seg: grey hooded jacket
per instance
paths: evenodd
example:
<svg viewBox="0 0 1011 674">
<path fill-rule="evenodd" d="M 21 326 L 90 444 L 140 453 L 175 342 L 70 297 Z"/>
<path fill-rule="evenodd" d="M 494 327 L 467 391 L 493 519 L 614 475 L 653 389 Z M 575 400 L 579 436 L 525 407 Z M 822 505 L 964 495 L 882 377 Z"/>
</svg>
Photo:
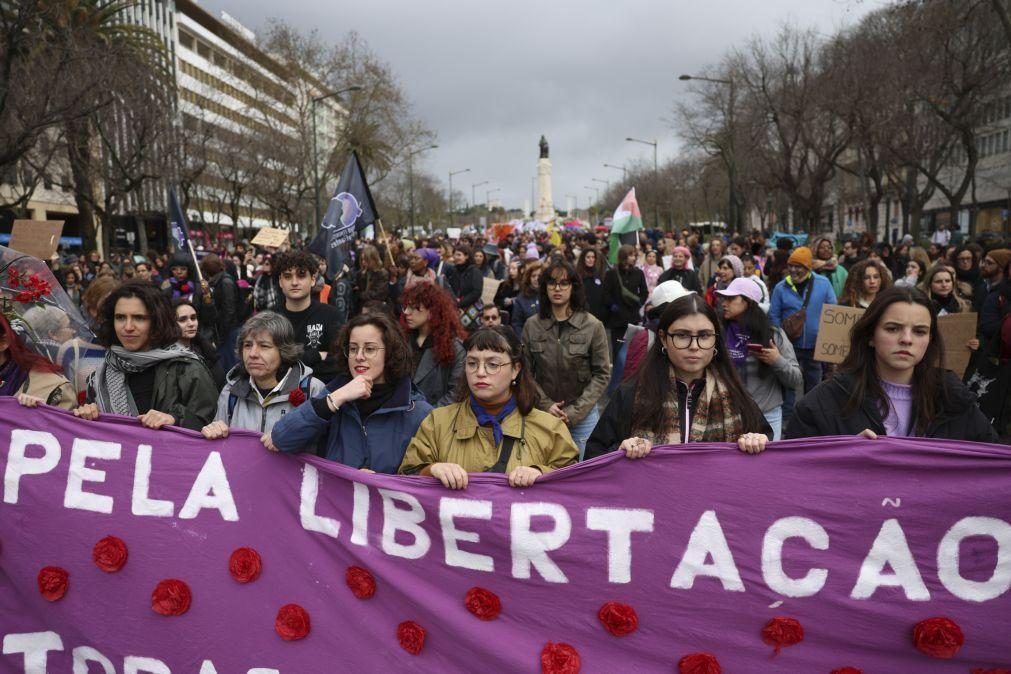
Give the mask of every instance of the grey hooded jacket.
<svg viewBox="0 0 1011 674">
<path fill-rule="evenodd" d="M 218 398 L 215 420 L 224 421 L 231 428 L 264 432 L 268 431 L 287 413 L 295 409 L 290 400 L 291 393 L 297 389 L 308 390 L 307 400 L 301 404 L 311 404 L 308 400 L 324 393 L 325 384 L 312 376 L 313 370 L 299 361 L 288 370 L 278 390 L 261 403 L 260 396 L 251 383 L 248 375 L 239 375 L 238 368 L 234 368 L 227 374 L 227 382 Z M 234 401 L 230 406 L 230 400 L 234 395 Z"/>
</svg>

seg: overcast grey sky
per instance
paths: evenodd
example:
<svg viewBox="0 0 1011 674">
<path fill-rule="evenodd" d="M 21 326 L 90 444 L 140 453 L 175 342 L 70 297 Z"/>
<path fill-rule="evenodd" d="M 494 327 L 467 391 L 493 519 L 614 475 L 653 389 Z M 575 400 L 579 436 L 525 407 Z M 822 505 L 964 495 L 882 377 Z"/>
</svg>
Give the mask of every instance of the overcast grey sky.
<svg viewBox="0 0 1011 674">
<path fill-rule="evenodd" d="M 785 21 L 830 35 L 882 5 L 881 0 L 591 0 L 501 0 L 497 2 L 445 0 L 374 0 L 353 3 L 341 0 L 199 0 L 216 15 L 223 9 L 255 32 L 270 17 L 278 17 L 299 28 L 339 32 L 357 30 L 396 73 L 415 106 L 418 116 L 437 133 L 439 148 L 416 157 L 416 165 L 435 173 L 446 184 L 448 172 L 469 168 L 472 172 L 454 177 L 454 186 L 471 198 L 471 185 L 488 180 L 489 184 L 477 188 L 477 202 L 484 202 L 486 189 L 501 189 L 491 196 L 509 207 L 521 207 L 531 194 L 531 178 L 535 176 L 539 137 L 544 134 L 550 143 L 555 206 L 565 208 L 567 195 L 578 195 L 579 208 L 595 193 L 584 186 L 605 187 L 591 179 L 620 180 L 621 172 L 603 166 L 652 159 L 652 147 L 624 141 L 627 136 L 659 141 L 660 163 L 678 154 L 678 140 L 669 122 L 675 102 L 689 95 L 679 73 L 696 73 L 719 60 L 732 46 L 744 44 L 752 35 L 773 36 Z"/>
</svg>

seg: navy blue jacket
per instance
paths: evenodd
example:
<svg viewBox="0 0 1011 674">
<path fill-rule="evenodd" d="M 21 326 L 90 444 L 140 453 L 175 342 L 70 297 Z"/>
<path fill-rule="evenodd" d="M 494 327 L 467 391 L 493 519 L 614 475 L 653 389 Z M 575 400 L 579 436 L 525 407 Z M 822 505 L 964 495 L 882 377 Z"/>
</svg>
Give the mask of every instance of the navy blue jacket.
<svg viewBox="0 0 1011 674">
<path fill-rule="evenodd" d="M 396 391 L 387 403 L 370 415 L 364 424 L 354 403 L 346 403 L 328 420 L 321 418 L 309 401 L 284 416 L 272 429 L 271 438 L 274 445 L 282 452 L 316 452 L 317 447 L 326 451 L 318 452 L 327 459 L 355 468 L 368 468 L 380 473 L 395 474 L 403 459 L 407 446 L 423 420 L 432 409 L 421 392 L 413 388 L 410 376 L 398 381 Z M 326 388 L 329 394 L 349 382 L 350 378 L 344 375 L 330 382 Z"/>
</svg>

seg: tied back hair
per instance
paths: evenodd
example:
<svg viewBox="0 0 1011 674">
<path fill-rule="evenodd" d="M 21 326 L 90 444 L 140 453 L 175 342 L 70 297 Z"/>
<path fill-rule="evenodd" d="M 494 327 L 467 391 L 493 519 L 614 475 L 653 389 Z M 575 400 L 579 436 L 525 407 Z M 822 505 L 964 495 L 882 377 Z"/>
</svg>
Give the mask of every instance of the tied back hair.
<svg viewBox="0 0 1011 674">
<path fill-rule="evenodd" d="M 702 314 L 712 323 L 716 338 L 717 352 L 706 369 L 707 374 L 715 373 L 725 384 L 732 400 L 746 400 L 750 397 L 728 356 L 720 323 L 714 310 L 695 292 L 668 304 L 660 317 L 655 340 L 644 362 L 634 377 L 635 385 L 635 395 L 633 407 L 633 419 L 642 420 L 646 429 L 658 437 L 665 437 L 673 428 L 673 419 L 666 413 L 665 402 L 678 396 L 677 388 L 673 381 L 673 367 L 666 353 L 662 351 L 664 335 L 674 322 L 687 316 Z M 745 405 L 738 408 L 742 422 L 742 432 L 760 432 L 765 422 L 756 405 Z"/>
<path fill-rule="evenodd" d="M 924 433 L 930 420 L 934 419 L 950 403 L 950 394 L 945 385 L 945 376 L 942 339 L 939 330 L 936 312 L 926 294 L 914 287 L 893 286 L 879 294 L 850 331 L 850 351 L 839 367 L 839 371 L 852 377 L 853 384 L 843 410 L 844 417 L 854 414 L 866 399 L 874 404 L 884 420 L 888 412 L 888 403 L 877 371 L 875 350 L 870 344 L 877 327 L 888 307 L 899 302 L 923 306 L 930 314 L 930 339 L 923 357 L 914 367 L 912 383 L 914 426 L 917 435 Z"/>
<path fill-rule="evenodd" d="M 512 390 L 518 409 L 523 416 L 530 414 L 534 407 L 537 397 L 535 384 L 524 359 L 523 349 L 519 339 L 511 328 L 499 325 L 482 327 L 471 334 L 464 343 L 464 349 L 467 355 L 472 351 L 492 351 L 504 354 L 512 364 L 520 365 L 520 370 L 515 378 L 516 384 Z M 465 369 L 457 388 L 459 401 L 465 401 L 469 399 L 471 392 Z"/>
</svg>

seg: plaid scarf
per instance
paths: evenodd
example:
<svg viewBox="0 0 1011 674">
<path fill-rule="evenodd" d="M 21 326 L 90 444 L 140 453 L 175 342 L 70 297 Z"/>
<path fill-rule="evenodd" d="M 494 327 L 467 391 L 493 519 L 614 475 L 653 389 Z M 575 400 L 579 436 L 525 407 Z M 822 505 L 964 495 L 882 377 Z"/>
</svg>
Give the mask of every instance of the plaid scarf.
<svg viewBox="0 0 1011 674">
<path fill-rule="evenodd" d="M 132 416 L 137 416 L 139 412 L 126 380 L 126 375 L 139 372 L 163 362 L 180 358 L 190 358 L 199 361 L 199 355 L 175 343 L 165 348 L 131 352 L 118 345 L 110 348 L 106 353 L 105 358 L 93 375 L 89 383 L 90 392 L 97 403 L 100 412 Z"/>
<path fill-rule="evenodd" d="M 691 419 L 688 442 L 736 442 L 743 430 L 743 422 L 733 403 L 730 393 L 725 383 L 713 369 L 707 369 L 704 388 L 694 407 L 694 415 Z M 669 367 L 669 374 L 674 394 L 668 397 L 663 406 L 663 417 L 666 423 L 666 434 L 656 434 L 651 430 L 640 426 L 634 427 L 631 435 L 648 439 L 655 445 L 682 444 L 680 428 L 680 406 L 677 391 L 678 384 L 673 369 Z"/>
</svg>

